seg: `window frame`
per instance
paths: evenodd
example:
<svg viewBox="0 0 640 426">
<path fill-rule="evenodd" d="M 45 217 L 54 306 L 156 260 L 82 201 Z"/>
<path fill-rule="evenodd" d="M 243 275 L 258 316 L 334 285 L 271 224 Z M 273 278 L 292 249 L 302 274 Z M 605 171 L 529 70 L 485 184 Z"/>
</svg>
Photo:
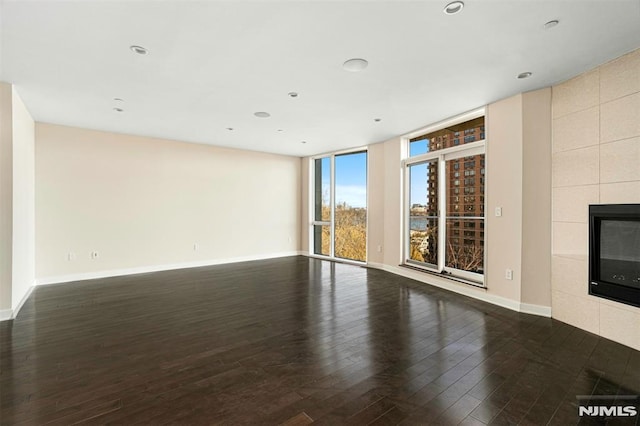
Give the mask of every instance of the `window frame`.
<svg viewBox="0 0 640 426">
<path fill-rule="evenodd" d="M 466 271 L 446 266 L 447 218 L 447 208 L 446 187 L 447 183 L 446 168 L 446 161 L 454 160 L 470 156 L 484 154 L 485 164 L 483 168 L 487 169 L 486 110 L 482 108 L 435 124 L 403 136 L 406 156 L 401 162 L 403 180 L 402 219 L 402 260 L 403 264 L 429 272 L 450 276 L 469 284 L 480 287 L 486 288 L 487 258 L 487 238 L 483 238 L 484 243 L 483 256 L 483 274 Z M 410 234 L 409 230 L 411 210 L 410 205 L 410 166 L 424 164 L 437 160 L 438 174 L 438 265 L 434 268 L 427 263 L 414 260 L 410 258 Z M 485 116 L 485 139 L 433 151 L 409 157 L 411 139 L 454 125 L 468 121 Z M 461 220 L 466 219 L 481 219 L 484 223 L 484 235 L 487 235 L 487 194 L 485 189 L 483 208 L 484 216 L 480 217 L 460 216 Z"/>
<path fill-rule="evenodd" d="M 368 261 L 369 219 L 369 200 L 370 192 L 369 190 L 370 174 L 369 153 L 368 146 L 319 154 L 309 157 L 309 190 L 309 206 L 308 253 L 310 257 L 360 265 L 366 265 Z M 366 260 L 362 261 L 338 257 L 335 256 L 335 161 L 336 156 L 360 153 L 366 153 L 366 209 L 367 213 L 366 218 L 366 238 L 365 242 Z M 315 220 L 315 160 L 329 158 L 330 160 L 330 200 L 329 204 L 330 208 L 330 222 Z M 330 226 L 330 255 L 316 254 L 314 251 L 314 227 L 315 225 Z"/>
</svg>

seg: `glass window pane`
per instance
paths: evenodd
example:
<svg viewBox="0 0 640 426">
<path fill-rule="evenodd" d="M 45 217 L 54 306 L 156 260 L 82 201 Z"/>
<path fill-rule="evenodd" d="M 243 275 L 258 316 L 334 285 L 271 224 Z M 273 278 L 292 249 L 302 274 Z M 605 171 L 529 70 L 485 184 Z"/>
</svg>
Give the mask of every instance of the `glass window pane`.
<svg viewBox="0 0 640 426">
<path fill-rule="evenodd" d="M 366 261 L 367 187 L 367 152 L 359 152 L 335 156 L 335 163 L 335 237 L 334 256 L 341 258 L 362 261 Z"/>
<path fill-rule="evenodd" d="M 428 152 L 428 143 L 429 143 L 428 139 L 424 138 L 423 139 L 415 140 L 410 141 L 409 150 L 410 151 L 409 155 L 410 157 L 426 153 Z"/>
<path fill-rule="evenodd" d="M 485 135 L 484 116 L 478 118 L 454 125 L 411 139 L 409 146 L 409 157 L 426 153 L 478 141 L 485 139 Z"/>
<path fill-rule="evenodd" d="M 470 219 L 471 217 L 478 218 L 484 218 L 484 183 L 481 178 L 484 167 L 485 154 L 464 157 L 445 162 L 447 223 L 446 232 L 446 247 L 445 266 L 451 268 L 482 274 L 484 270 L 484 219 Z M 458 177 L 459 171 L 463 171 L 462 176 Z"/>
<path fill-rule="evenodd" d="M 330 225 L 314 225 L 314 254 L 330 256 L 330 243 L 331 239 L 330 234 Z"/>
<path fill-rule="evenodd" d="M 409 259 L 437 266 L 438 244 L 438 161 L 432 161 L 425 163 L 411 165 L 409 169 L 410 203 L 409 236 L 410 245 L 409 250 Z"/>
<path fill-rule="evenodd" d="M 445 262 L 444 266 L 470 272 L 482 274 L 484 271 L 484 219 L 475 219 L 449 218 L 447 221 L 447 240 Z"/>
<path fill-rule="evenodd" d="M 319 221 L 330 221 L 330 157 L 323 157 L 325 158 L 316 159 L 314 163 L 315 172 L 314 205 L 315 205 L 314 220 Z"/>
</svg>

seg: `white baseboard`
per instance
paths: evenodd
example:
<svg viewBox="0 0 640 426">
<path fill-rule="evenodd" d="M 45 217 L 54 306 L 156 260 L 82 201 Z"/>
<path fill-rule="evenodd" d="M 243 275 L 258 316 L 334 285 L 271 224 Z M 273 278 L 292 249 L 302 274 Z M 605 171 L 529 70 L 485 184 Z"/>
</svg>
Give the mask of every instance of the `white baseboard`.
<svg viewBox="0 0 640 426">
<path fill-rule="evenodd" d="M 429 274 L 425 274 L 411 269 L 371 262 L 365 266 L 382 270 L 456 293 L 500 306 L 514 311 L 546 317 L 551 317 L 551 307 L 522 303 L 488 293 L 486 289 L 467 285 Z M 268 259 L 299 255 L 312 257 L 308 251 L 291 251 L 264 255 L 250 256 L 171 264 L 102 271 L 51 277 L 36 279 L 36 285 L 45 285 L 129 275 L 189 268 Z M 14 318 L 33 290 L 33 285 L 22 300 L 13 315 L 13 310 L 0 310 L 0 321 Z"/>
<path fill-rule="evenodd" d="M 36 285 L 46 285 L 88 280 L 120 276 L 163 271 L 216 265 L 268 259 L 300 255 L 300 251 L 292 251 L 290 252 L 284 252 L 261 255 L 227 258 L 188 262 L 173 264 L 158 265 L 130 268 L 100 271 L 67 275 L 39 278 L 36 279 Z"/>
<path fill-rule="evenodd" d="M 525 313 L 546 317 L 551 318 L 552 316 L 552 311 L 551 307 L 522 303 L 520 305 L 520 312 Z"/>
<path fill-rule="evenodd" d="M 396 267 L 378 263 L 368 263 L 368 266 L 374 268 L 382 270 L 421 282 L 459 294 L 470 297 L 500 306 L 514 311 L 548 317 L 551 317 L 551 308 L 543 306 L 527 304 L 488 293 L 486 289 L 463 284 L 433 275 L 423 273 L 406 268 Z"/>
<path fill-rule="evenodd" d="M 25 293 L 22 298 L 17 305 L 13 310 L 11 318 L 16 318 L 16 317 L 25 303 L 31 295 L 34 289 L 35 289 L 35 285 L 31 285 Z"/>
<path fill-rule="evenodd" d="M 14 319 L 17 316 L 24 304 L 28 299 L 32 293 L 35 287 L 34 285 L 31 285 L 25 293 L 17 305 L 14 309 L 8 309 L 0 310 L 0 321 L 5 321 Z"/>
</svg>

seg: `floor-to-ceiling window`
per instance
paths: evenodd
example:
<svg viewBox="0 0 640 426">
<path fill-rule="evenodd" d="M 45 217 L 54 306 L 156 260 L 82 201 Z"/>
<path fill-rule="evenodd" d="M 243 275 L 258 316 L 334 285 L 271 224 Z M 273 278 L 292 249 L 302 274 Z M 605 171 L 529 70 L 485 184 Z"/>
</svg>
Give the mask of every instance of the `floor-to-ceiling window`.
<svg viewBox="0 0 640 426">
<path fill-rule="evenodd" d="M 432 129 L 409 139 L 408 158 L 404 161 L 406 193 L 405 248 L 405 263 L 432 271 L 446 273 L 482 285 L 484 284 L 485 249 L 484 215 L 485 199 L 485 129 L 483 112 L 479 111 L 457 122 L 453 121 Z"/>
<path fill-rule="evenodd" d="M 312 236 L 311 241 L 313 254 L 318 255 L 357 261 L 366 262 L 367 211 L 367 151 L 362 151 L 323 156 L 313 159 L 312 166 L 314 208 L 312 220 Z"/>
</svg>

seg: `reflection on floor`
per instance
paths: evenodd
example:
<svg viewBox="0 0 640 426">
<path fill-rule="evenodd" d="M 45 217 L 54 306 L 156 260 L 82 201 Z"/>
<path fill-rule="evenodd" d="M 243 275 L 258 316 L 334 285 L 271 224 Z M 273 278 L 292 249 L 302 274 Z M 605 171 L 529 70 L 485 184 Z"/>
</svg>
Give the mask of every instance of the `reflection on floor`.
<svg viewBox="0 0 640 426">
<path fill-rule="evenodd" d="M 578 423 L 577 395 L 636 395 L 640 393 L 640 352 L 554 320 L 514 312 L 381 271 L 301 257 L 275 259 L 38 287 L 15 321 L 1 323 L 1 424 L 87 423 L 259 424 L 484 424 L 574 424 Z"/>
</svg>

